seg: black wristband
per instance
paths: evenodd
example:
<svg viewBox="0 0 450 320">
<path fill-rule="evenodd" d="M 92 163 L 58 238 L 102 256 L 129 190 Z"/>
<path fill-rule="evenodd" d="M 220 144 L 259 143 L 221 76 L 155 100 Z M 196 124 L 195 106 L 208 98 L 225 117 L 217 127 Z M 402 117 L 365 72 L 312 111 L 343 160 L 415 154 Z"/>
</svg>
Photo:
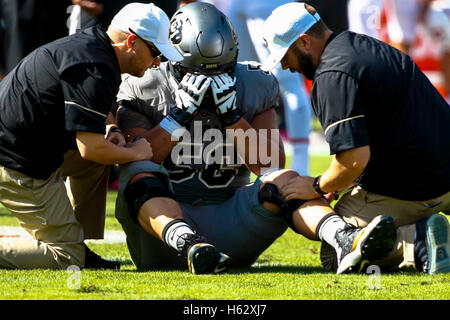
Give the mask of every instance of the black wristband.
<svg viewBox="0 0 450 320">
<path fill-rule="evenodd" d="M 170 106 L 170 108 L 169 115 L 179 124 L 184 127 L 189 127 L 190 124 L 197 111 L 192 114 L 185 111 L 176 106 Z"/>
<path fill-rule="evenodd" d="M 320 180 L 321 176 L 320 175 L 315 178 L 313 183 L 313 187 L 316 192 L 322 196 L 326 194 L 328 194 L 322 190 L 321 191 L 320 184 Z"/>
</svg>

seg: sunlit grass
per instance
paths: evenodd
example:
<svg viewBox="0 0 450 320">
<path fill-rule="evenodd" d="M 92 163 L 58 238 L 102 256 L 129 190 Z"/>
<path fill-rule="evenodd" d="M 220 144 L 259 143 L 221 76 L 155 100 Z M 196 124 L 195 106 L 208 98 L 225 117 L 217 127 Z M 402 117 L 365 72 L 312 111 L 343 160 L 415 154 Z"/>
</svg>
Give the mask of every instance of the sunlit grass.
<svg viewBox="0 0 450 320">
<path fill-rule="evenodd" d="M 126 243 L 108 244 L 89 244 L 94 251 L 106 258 L 119 260 L 122 264 L 121 271 L 93 271 L 89 270 L 73 271 L 31 270 L 0 270 L 0 299 L 70 299 L 111 299 L 214 300 L 254 300 L 349 299 L 413 299 L 446 300 L 450 299 L 450 275 L 427 276 L 416 272 L 409 272 L 375 275 L 337 275 L 327 272 L 320 266 L 319 253 L 320 243 L 308 240 L 289 230 L 263 253 L 252 267 L 240 269 L 231 269 L 227 274 L 215 275 L 194 276 L 185 271 L 156 270 L 148 271 L 138 271 L 131 262 Z M 106 230 L 121 230 L 121 226 L 114 217 L 114 207 L 116 192 L 109 192 L 108 196 Z M 311 170 L 312 176 L 321 173 L 328 165 L 330 157 L 312 157 Z M 0 207 L 0 225 L 18 226 L 17 221 L 7 210 Z"/>
</svg>

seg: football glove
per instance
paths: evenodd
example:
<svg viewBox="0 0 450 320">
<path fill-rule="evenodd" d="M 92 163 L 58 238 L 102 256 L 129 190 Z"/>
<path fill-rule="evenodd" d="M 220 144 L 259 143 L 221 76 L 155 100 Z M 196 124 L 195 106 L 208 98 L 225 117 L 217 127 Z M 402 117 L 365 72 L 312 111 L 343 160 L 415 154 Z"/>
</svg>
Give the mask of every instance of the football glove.
<svg viewBox="0 0 450 320">
<path fill-rule="evenodd" d="M 212 77 L 211 88 L 214 101 L 217 110 L 221 121 L 227 127 L 237 122 L 243 115 L 242 111 L 236 106 L 236 89 L 235 78 L 224 73 L 219 75 Z"/>
<path fill-rule="evenodd" d="M 167 116 L 158 124 L 172 135 L 178 138 L 183 131 L 176 129 L 181 129 L 187 127 L 197 113 L 206 92 L 210 86 L 212 79 L 206 76 L 187 73 L 175 90 L 175 96 L 176 106 L 171 106 Z"/>
<path fill-rule="evenodd" d="M 174 114 L 181 125 L 186 126 L 197 112 L 202 102 L 206 92 L 211 83 L 212 79 L 204 75 L 196 75 L 187 73 L 183 78 L 175 92 L 176 108 L 172 108 L 171 115 Z"/>
</svg>

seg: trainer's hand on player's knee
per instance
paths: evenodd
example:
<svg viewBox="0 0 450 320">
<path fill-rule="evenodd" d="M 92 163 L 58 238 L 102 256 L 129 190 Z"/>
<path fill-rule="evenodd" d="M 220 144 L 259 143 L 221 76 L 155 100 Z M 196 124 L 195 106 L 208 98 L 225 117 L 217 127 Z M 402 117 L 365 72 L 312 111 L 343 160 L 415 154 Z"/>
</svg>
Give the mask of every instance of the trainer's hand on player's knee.
<svg viewBox="0 0 450 320">
<path fill-rule="evenodd" d="M 287 183 L 282 187 L 280 188 L 280 192 L 284 199 L 288 201 L 290 200 L 297 199 L 308 200 L 315 199 L 321 196 L 314 190 L 313 186 L 314 178 L 306 176 L 298 176 L 293 178 Z"/>
</svg>

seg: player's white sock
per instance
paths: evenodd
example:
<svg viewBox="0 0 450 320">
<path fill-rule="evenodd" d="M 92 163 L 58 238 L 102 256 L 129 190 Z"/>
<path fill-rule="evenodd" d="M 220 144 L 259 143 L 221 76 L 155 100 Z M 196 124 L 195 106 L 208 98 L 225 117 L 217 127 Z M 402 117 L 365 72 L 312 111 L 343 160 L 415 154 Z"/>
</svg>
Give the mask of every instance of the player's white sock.
<svg viewBox="0 0 450 320">
<path fill-rule="evenodd" d="M 162 233 L 162 236 L 166 244 L 181 253 L 186 243 L 185 240 L 191 236 L 195 236 L 195 232 L 193 230 L 184 220 L 180 219 L 176 219 L 169 223 L 164 229 Z"/>
<path fill-rule="evenodd" d="M 338 253 L 340 249 L 335 237 L 337 231 L 344 228 L 347 223 L 339 216 L 335 212 L 324 217 L 321 222 L 319 222 L 317 234 L 319 239 L 326 242 L 335 248 Z"/>
</svg>

